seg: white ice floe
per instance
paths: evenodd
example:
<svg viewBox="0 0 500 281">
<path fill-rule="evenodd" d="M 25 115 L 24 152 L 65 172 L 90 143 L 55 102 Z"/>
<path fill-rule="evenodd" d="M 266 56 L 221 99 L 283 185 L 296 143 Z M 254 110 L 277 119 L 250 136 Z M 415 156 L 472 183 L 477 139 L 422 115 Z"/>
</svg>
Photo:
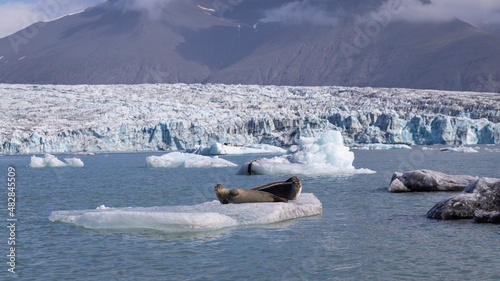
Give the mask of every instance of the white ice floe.
<svg viewBox="0 0 500 281">
<path fill-rule="evenodd" d="M 84 167 L 84 165 L 83 161 L 77 158 L 65 158 L 63 159 L 67 162 L 64 162 L 60 160 L 55 156 L 50 154 L 44 154 L 44 155 L 43 159 L 42 157 L 33 156 L 32 155 L 30 164 L 28 166 L 33 168 L 52 167 Z"/>
<path fill-rule="evenodd" d="M 364 144 L 366 145 L 361 145 L 353 147 L 352 146 L 353 149 L 366 150 L 381 150 L 400 149 L 412 149 L 412 147 L 408 145 L 402 144 Z"/>
<path fill-rule="evenodd" d="M 305 175 L 317 175 L 375 173 L 374 171 L 367 169 L 355 169 L 352 165 L 354 158 L 354 153 L 350 151 L 348 147 L 344 146 L 341 133 L 337 131 L 327 131 L 318 138 L 302 138 L 299 140 L 300 146 L 298 150 L 292 154 L 284 156 L 279 156 L 268 159 L 267 158 L 257 159 L 246 163 L 239 168 L 238 174 L 262 174 L 271 175 L 282 174 Z"/>
<path fill-rule="evenodd" d="M 203 155 L 228 155 L 226 154 L 234 155 L 257 154 L 286 154 L 288 151 L 282 148 L 266 144 L 258 144 L 244 145 L 238 146 L 224 145 L 219 143 L 215 143 L 210 146 L 200 146 L 195 149 L 187 151 L 191 153 Z"/>
<path fill-rule="evenodd" d="M 203 231 L 212 230 L 245 225 L 268 224 L 296 218 L 322 214 L 322 203 L 311 193 L 301 194 L 300 199 L 282 203 L 257 203 L 235 204 L 221 204 L 216 200 L 201 204 L 189 206 L 173 206 L 142 208 L 144 207 L 122 208 L 101 208 L 89 210 L 53 211 L 48 219 L 53 222 L 61 222 L 91 229 L 129 230 L 155 230 L 169 233 Z"/>
<path fill-rule="evenodd" d="M 164 168 L 183 167 L 187 168 L 202 167 L 233 167 L 237 165 L 227 160 L 220 158 L 216 157 L 211 157 L 193 154 L 187 153 L 176 152 L 172 152 L 161 156 L 150 156 L 146 158 L 147 165 L 150 167 L 159 168 Z"/>
</svg>

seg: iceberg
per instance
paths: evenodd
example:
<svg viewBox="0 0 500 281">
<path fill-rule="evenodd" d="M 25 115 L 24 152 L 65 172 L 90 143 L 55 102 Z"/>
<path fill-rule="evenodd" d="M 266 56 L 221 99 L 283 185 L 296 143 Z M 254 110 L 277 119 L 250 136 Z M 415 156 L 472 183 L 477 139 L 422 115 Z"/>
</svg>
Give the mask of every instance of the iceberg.
<svg viewBox="0 0 500 281">
<path fill-rule="evenodd" d="M 485 222 L 498 223 L 498 214 L 500 211 L 500 179 L 490 178 L 479 178 L 467 186 L 462 193 L 442 200 L 437 203 L 428 211 L 427 218 L 448 220 L 457 219 L 470 219 L 475 218 L 475 222 Z"/>
<path fill-rule="evenodd" d="M 90 210 L 53 211 L 48 219 L 53 222 L 60 222 L 90 229 L 125 230 L 154 230 L 169 233 L 207 231 L 247 225 L 269 224 L 292 219 L 322 214 L 322 203 L 311 193 L 301 194 L 299 199 L 285 203 L 268 203 L 222 204 L 216 200 L 192 206 L 170 206 L 145 208 L 141 207 L 118 208 L 100 207 Z"/>
<path fill-rule="evenodd" d="M 77 158 L 65 158 L 63 159 L 67 162 L 64 162 L 60 160 L 55 156 L 50 154 L 45 154 L 43 158 L 41 157 L 33 156 L 31 157 L 31 161 L 28 167 L 36 168 L 49 167 L 84 167 L 84 164 L 82 160 Z"/>
<path fill-rule="evenodd" d="M 392 177 L 391 182 L 388 188 L 389 191 L 394 193 L 407 192 L 445 191 L 462 191 L 472 182 L 476 181 L 478 177 L 474 177 L 466 175 L 450 175 L 435 171 L 422 169 L 424 170 L 416 170 L 403 173 L 395 172 Z"/>
<path fill-rule="evenodd" d="M 250 175 L 254 174 L 269 175 L 291 174 L 296 175 L 337 175 L 367 173 L 376 173 L 368 169 L 355 169 L 352 165 L 354 158 L 354 154 L 348 147 L 344 146 L 341 133 L 337 131 L 327 131 L 317 138 L 302 138 L 298 141 L 300 145 L 298 150 L 292 154 L 284 156 L 278 156 L 270 159 L 264 158 L 258 159 L 248 162 L 241 166 L 237 173 L 241 175 Z"/>
<path fill-rule="evenodd" d="M 359 145 L 351 147 L 352 149 L 367 150 L 381 150 L 400 149 L 412 149 L 412 147 L 408 145 L 402 144 L 366 144 L 364 145 Z"/>
<path fill-rule="evenodd" d="M 166 168 L 183 167 L 187 168 L 204 167 L 233 167 L 237 166 L 237 165 L 227 160 L 217 157 L 211 157 L 193 154 L 177 152 L 173 152 L 160 156 L 150 156 L 146 158 L 147 166 L 155 168 Z"/>
<path fill-rule="evenodd" d="M 228 145 L 224 145 L 219 143 L 215 143 L 210 146 L 200 146 L 195 149 L 191 149 L 186 151 L 186 152 L 203 155 L 228 155 L 226 154 L 235 155 L 258 154 L 286 154 L 288 151 L 282 148 L 266 144 L 236 145 L 238 146 Z"/>
</svg>

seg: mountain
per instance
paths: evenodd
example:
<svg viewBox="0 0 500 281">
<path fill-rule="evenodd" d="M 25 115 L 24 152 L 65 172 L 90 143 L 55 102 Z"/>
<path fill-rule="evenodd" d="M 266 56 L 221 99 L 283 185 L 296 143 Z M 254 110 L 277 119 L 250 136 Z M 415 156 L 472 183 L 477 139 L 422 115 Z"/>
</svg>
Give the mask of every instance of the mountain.
<svg viewBox="0 0 500 281">
<path fill-rule="evenodd" d="M 111 0 L 93 8 L 46 23 L 38 23 L 0 40 L 0 83 L 71 84 L 203 83 L 297 85 L 305 86 L 316 85 L 364 86 L 500 92 L 500 36 L 480 30 L 457 19 L 445 21 L 414 22 L 398 19 L 397 11 L 391 11 L 384 0 L 331 1 L 321 0 L 298 1 L 276 0 L 242 0 L 234 1 L 190 0 L 150 1 L 128 0 Z"/>
</svg>

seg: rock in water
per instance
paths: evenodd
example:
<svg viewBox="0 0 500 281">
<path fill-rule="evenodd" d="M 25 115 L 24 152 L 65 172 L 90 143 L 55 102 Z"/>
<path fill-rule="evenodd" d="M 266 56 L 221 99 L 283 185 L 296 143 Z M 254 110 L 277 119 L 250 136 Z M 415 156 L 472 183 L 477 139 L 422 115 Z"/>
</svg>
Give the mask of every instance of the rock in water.
<svg viewBox="0 0 500 281">
<path fill-rule="evenodd" d="M 500 179 L 484 178 L 479 178 L 466 187 L 464 191 L 458 195 L 450 197 L 439 202 L 431 209 L 427 213 L 428 218 L 449 220 L 454 219 L 471 219 L 476 216 L 476 222 L 498 222 L 500 209 Z"/>
<path fill-rule="evenodd" d="M 437 191 L 461 191 L 474 181 L 478 179 L 475 177 L 464 175 L 448 175 L 440 172 L 429 170 L 416 170 L 403 173 L 397 172 L 394 173 L 388 190 L 391 192 L 414 192 Z"/>
</svg>

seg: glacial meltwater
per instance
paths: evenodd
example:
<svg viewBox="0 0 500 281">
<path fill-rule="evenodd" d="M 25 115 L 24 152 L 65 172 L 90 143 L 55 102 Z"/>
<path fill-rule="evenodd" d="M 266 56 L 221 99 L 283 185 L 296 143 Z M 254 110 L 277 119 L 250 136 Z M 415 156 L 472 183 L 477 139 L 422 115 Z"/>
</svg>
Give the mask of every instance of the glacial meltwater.
<svg viewBox="0 0 500 281">
<path fill-rule="evenodd" d="M 476 153 L 442 152 L 435 147 L 394 150 L 353 150 L 355 157 L 353 165 L 356 169 L 367 169 L 377 172 L 346 175 L 299 176 L 303 186 L 302 194 L 297 202 L 281 203 L 260 203 L 240 205 L 221 205 L 215 196 L 214 185 L 221 184 L 228 188 L 249 188 L 273 181 L 286 180 L 290 175 L 235 175 L 240 167 L 189 168 L 182 166 L 171 168 L 154 168 L 147 164 L 146 158 L 153 155 L 160 156 L 166 153 L 105 153 L 84 156 L 55 155 L 59 160 L 79 158 L 85 165 L 29 167 L 32 155 L 0 156 L 0 166 L 3 176 L 1 219 L 8 225 L 7 190 L 8 167 L 15 167 L 16 226 L 14 246 L 8 244 L 10 230 L 6 227 L 0 232 L 1 266 L 0 280 L 496 280 L 500 279 L 498 255 L 500 251 L 500 225 L 476 224 L 472 220 L 440 221 L 426 218 L 427 211 L 443 198 L 456 194 L 451 192 L 393 194 L 387 191 L 393 172 L 420 169 L 430 169 L 445 173 L 487 177 L 500 177 L 500 146 L 480 145 Z M 261 157 L 271 158 L 276 155 L 218 156 L 240 166 L 249 161 Z M 9 247 L 15 247 L 15 274 L 9 272 Z"/>
</svg>

